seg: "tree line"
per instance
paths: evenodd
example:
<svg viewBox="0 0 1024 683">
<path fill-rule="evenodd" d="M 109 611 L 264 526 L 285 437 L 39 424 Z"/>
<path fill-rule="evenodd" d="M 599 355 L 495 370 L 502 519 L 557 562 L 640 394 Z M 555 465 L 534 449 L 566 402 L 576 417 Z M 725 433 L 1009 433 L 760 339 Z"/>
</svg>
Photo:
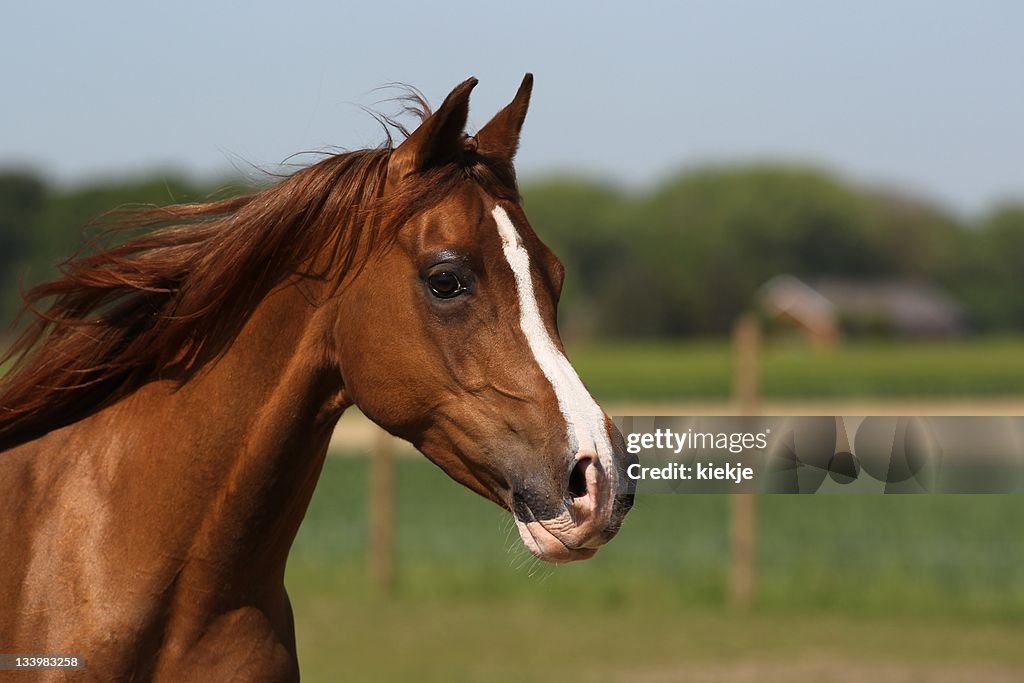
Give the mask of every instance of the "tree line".
<svg viewBox="0 0 1024 683">
<path fill-rule="evenodd" d="M 563 325 L 574 336 L 625 337 L 672 337 L 726 333 L 738 313 L 749 307 L 759 286 L 777 274 L 788 273 L 807 279 L 830 277 L 929 281 L 944 287 L 962 306 L 972 327 L 981 331 L 1024 330 L 1024 203 L 999 205 L 980 218 L 967 219 L 921 199 L 882 188 L 862 187 L 819 168 L 772 165 L 700 167 L 683 172 L 646 191 L 632 191 L 608 182 L 569 175 L 528 180 L 521 185 L 525 209 L 534 227 L 562 259 L 568 271 L 561 312 Z M 0 313 L 9 321 L 19 309 L 19 288 L 55 275 L 57 262 L 77 251 L 96 217 L 121 206 L 195 201 L 250 190 L 236 183 L 197 183 L 170 176 L 131 181 L 111 181 L 70 188 L 55 186 L 37 174 L 14 170 L 0 172 L 0 281 L 7 284 L 0 298 Z"/>
</svg>

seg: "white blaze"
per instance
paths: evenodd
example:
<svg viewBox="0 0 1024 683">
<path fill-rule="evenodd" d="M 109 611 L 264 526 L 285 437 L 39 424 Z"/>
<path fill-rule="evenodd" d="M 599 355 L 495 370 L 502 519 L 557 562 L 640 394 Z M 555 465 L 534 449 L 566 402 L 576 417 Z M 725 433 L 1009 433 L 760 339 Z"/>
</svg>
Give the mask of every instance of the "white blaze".
<svg viewBox="0 0 1024 683">
<path fill-rule="evenodd" d="M 534 291 L 529 255 L 516 228 L 503 208 L 497 205 L 492 211 L 502 242 L 504 254 L 513 272 L 518 298 L 521 328 L 538 365 L 553 388 L 560 410 L 566 421 L 570 447 L 575 448 L 577 453 L 596 455 L 606 474 L 614 477 L 611 446 L 605 425 L 605 414 L 592 398 L 568 360 L 554 343 L 541 317 Z"/>
</svg>

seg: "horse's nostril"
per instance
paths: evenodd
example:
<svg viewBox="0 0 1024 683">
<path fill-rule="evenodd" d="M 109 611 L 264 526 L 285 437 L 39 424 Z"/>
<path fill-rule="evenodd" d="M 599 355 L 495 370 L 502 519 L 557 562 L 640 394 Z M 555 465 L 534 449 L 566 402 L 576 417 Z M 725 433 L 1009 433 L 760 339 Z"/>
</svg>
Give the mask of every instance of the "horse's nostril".
<svg viewBox="0 0 1024 683">
<path fill-rule="evenodd" d="M 586 474 L 587 470 L 592 464 L 591 458 L 585 457 L 577 460 L 570 474 L 568 486 L 568 491 L 571 497 L 575 498 L 579 498 L 587 495 L 587 479 Z"/>
</svg>

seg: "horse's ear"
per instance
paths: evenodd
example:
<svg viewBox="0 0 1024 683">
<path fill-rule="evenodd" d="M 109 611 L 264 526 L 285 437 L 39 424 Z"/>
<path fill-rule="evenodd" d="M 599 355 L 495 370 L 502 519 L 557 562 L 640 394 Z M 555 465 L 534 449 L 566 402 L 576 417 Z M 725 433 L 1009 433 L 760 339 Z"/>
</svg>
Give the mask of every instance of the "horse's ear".
<svg viewBox="0 0 1024 683">
<path fill-rule="evenodd" d="M 463 146 L 462 138 L 468 114 L 470 93 L 479 81 L 471 77 L 454 88 L 438 109 L 425 119 L 415 131 L 392 152 L 388 165 L 388 184 L 396 184 L 408 175 L 420 172 L 447 161 L 461 153 Z"/>
<path fill-rule="evenodd" d="M 478 150 L 483 154 L 511 161 L 515 155 L 518 147 L 520 134 L 528 109 L 533 83 L 533 75 L 527 72 L 513 100 L 493 117 L 475 136 L 478 144 Z"/>
</svg>

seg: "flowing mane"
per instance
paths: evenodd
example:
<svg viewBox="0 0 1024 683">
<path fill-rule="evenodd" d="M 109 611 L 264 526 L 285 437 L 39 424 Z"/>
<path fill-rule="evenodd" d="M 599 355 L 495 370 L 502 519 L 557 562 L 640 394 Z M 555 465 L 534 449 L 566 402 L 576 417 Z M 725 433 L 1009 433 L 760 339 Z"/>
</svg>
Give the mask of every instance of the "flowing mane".
<svg viewBox="0 0 1024 683">
<path fill-rule="evenodd" d="M 512 165 L 479 154 L 472 137 L 465 137 L 461 155 L 411 181 L 384 201 L 388 165 L 394 146 L 390 135 L 382 147 L 333 155 L 294 174 L 269 189 L 230 199 L 114 213 L 112 232 L 145 229 L 149 232 L 124 243 L 70 259 L 61 265 L 61 277 L 33 288 L 24 295 L 25 311 L 35 318 L 2 359 L 15 361 L 0 383 L 0 451 L 81 419 L 119 399 L 145 383 L 160 378 L 186 381 L 191 374 L 221 353 L 257 305 L 274 287 L 305 278 L 325 279 L 340 288 L 347 273 L 359 268 L 371 250 L 391 241 L 398 226 L 445 197 L 457 183 L 471 180 L 496 197 L 518 199 Z M 429 109 L 422 103 L 417 113 L 427 117 Z"/>
</svg>

